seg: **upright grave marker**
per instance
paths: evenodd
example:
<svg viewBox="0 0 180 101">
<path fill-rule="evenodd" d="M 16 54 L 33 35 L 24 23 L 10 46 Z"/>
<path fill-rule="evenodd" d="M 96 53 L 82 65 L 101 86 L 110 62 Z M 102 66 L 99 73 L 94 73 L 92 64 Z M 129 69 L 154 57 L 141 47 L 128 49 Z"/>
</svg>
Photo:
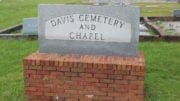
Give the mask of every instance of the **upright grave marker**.
<svg viewBox="0 0 180 101">
<path fill-rule="evenodd" d="M 138 8 L 130 6 L 126 7 L 120 6 L 114 6 L 106 5 L 102 6 L 80 5 L 39 5 L 39 26 L 40 48 L 40 52 L 46 53 L 75 54 L 103 55 L 108 55 L 131 56 L 136 56 L 138 52 L 137 46 L 139 39 L 138 40 L 139 32 L 139 12 Z"/>
<path fill-rule="evenodd" d="M 22 33 L 26 35 L 37 35 L 38 33 L 38 23 L 36 22 L 38 22 L 37 18 L 24 18 L 23 21 L 23 28 Z"/>
<path fill-rule="evenodd" d="M 175 9 L 173 12 L 173 16 L 176 17 L 180 17 L 180 9 Z"/>
</svg>

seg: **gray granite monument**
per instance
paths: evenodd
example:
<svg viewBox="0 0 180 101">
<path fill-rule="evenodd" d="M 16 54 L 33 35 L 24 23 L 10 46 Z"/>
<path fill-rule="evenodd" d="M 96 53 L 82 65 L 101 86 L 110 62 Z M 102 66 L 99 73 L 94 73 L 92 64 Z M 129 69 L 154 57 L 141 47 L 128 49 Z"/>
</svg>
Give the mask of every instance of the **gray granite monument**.
<svg viewBox="0 0 180 101">
<path fill-rule="evenodd" d="M 74 5 L 52 4 L 43 4 L 39 6 L 38 17 L 38 26 L 39 24 L 38 30 L 40 47 L 39 51 L 42 53 L 48 53 L 71 54 L 94 55 L 117 56 L 136 56 L 138 53 L 139 31 L 139 19 L 140 13 L 139 8 L 130 5 L 126 6 L 116 5 L 117 6 L 111 5 L 105 5 L 101 6 L 93 5 Z"/>
<path fill-rule="evenodd" d="M 24 18 L 23 21 L 23 28 L 22 33 L 26 35 L 37 35 L 38 33 L 38 22 L 37 18 Z"/>
<path fill-rule="evenodd" d="M 180 9 L 175 9 L 173 12 L 173 16 L 176 17 L 180 17 Z"/>
</svg>

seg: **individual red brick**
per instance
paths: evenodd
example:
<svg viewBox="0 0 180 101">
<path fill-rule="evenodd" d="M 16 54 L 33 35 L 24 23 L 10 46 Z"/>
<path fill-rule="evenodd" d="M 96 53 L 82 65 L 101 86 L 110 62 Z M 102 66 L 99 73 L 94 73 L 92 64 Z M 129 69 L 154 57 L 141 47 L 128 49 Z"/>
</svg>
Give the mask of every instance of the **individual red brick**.
<svg viewBox="0 0 180 101">
<path fill-rule="evenodd" d="M 88 67 L 88 64 L 87 63 L 83 63 L 83 66 L 81 67 L 86 68 Z"/>
<path fill-rule="evenodd" d="M 93 101 L 114 101 L 114 98 L 109 96 L 95 96 L 93 99 Z"/>
<path fill-rule="evenodd" d="M 79 68 L 82 68 L 83 67 L 83 63 L 79 62 L 78 65 Z"/>
<path fill-rule="evenodd" d="M 58 66 L 57 71 L 66 72 L 70 72 L 70 68 L 68 67 L 61 67 L 59 68 Z"/>
<path fill-rule="evenodd" d="M 62 67 L 63 66 L 63 62 L 61 61 L 58 62 L 58 67 Z"/>
<path fill-rule="evenodd" d="M 63 76 L 65 74 L 62 72 L 58 72 L 54 71 L 53 73 L 52 71 L 50 75 L 52 76 L 56 76 L 54 77 L 59 76 Z"/>
<path fill-rule="evenodd" d="M 111 87 L 113 88 L 110 87 L 106 88 L 108 87 L 102 88 L 104 87 L 100 87 L 99 90 L 105 92 L 114 92 L 114 90 L 115 88 Z"/>
<path fill-rule="evenodd" d="M 108 96 L 117 97 L 119 97 L 121 94 L 122 93 L 114 92 L 108 92 Z"/>
<path fill-rule="evenodd" d="M 44 76 L 40 75 L 36 74 L 37 75 L 33 74 L 35 75 L 30 75 L 31 78 L 36 79 L 40 79 Z"/>
<path fill-rule="evenodd" d="M 128 84 L 128 80 L 115 80 L 115 84 L 122 84 L 120 85 L 124 84 Z"/>
<path fill-rule="evenodd" d="M 29 66 L 29 69 L 31 69 L 34 70 L 32 69 L 37 70 L 42 70 L 42 66 Z"/>
<path fill-rule="evenodd" d="M 136 84 L 130 84 L 129 87 L 130 90 L 137 90 L 139 86 Z"/>
<path fill-rule="evenodd" d="M 122 65 L 120 64 L 117 65 L 117 70 L 121 71 L 122 69 Z"/>
<path fill-rule="evenodd" d="M 40 64 L 41 66 L 45 66 L 45 61 L 44 60 L 40 60 Z"/>
<path fill-rule="evenodd" d="M 69 67 L 69 62 L 63 62 L 63 66 L 65 67 Z"/>
<path fill-rule="evenodd" d="M 75 82 L 75 81 L 80 82 L 84 82 L 84 79 L 80 77 L 72 77 L 71 80 Z"/>
<path fill-rule="evenodd" d="M 142 72 L 131 71 L 131 75 L 138 76 L 144 76 L 144 74 L 146 73 Z"/>
<path fill-rule="evenodd" d="M 127 65 L 126 68 L 126 70 L 131 70 L 131 65 Z"/>
<path fill-rule="evenodd" d="M 79 90 L 78 93 L 78 94 L 83 95 L 92 94 L 93 96 L 94 92 L 94 91 L 83 90 Z"/>
<path fill-rule="evenodd" d="M 137 97 L 137 101 L 144 101 L 144 95 L 142 94 L 137 94 L 136 97 Z"/>
<path fill-rule="evenodd" d="M 85 86 L 84 89 L 87 90 L 93 91 L 98 89 L 98 87 L 90 86 Z"/>
<path fill-rule="evenodd" d="M 34 92 L 32 91 L 37 91 L 37 88 L 35 87 L 25 87 L 25 91 L 27 92 L 30 91 Z"/>
<path fill-rule="evenodd" d="M 65 90 L 65 93 L 70 94 L 78 94 L 78 91 L 76 90 Z"/>
<path fill-rule="evenodd" d="M 40 66 L 41 65 L 40 60 L 36 60 L 36 66 Z"/>
<path fill-rule="evenodd" d="M 78 85 L 83 86 L 92 86 L 94 84 L 91 82 L 78 82 Z"/>
<path fill-rule="evenodd" d="M 67 76 L 69 77 L 65 76 L 60 76 L 55 78 L 62 81 L 71 81 L 71 77 Z"/>
<path fill-rule="evenodd" d="M 99 82 L 99 80 L 95 78 L 86 78 L 88 79 L 84 79 L 84 81 L 89 82 Z"/>
<path fill-rule="evenodd" d="M 127 69 L 126 65 L 122 65 L 121 69 L 122 67 L 122 71 L 126 71 Z"/>
<path fill-rule="evenodd" d="M 25 74 L 36 74 L 37 73 L 36 70 L 25 70 Z"/>
<path fill-rule="evenodd" d="M 56 70 L 56 67 L 53 67 L 45 66 L 44 65 L 43 70 Z"/>
<path fill-rule="evenodd" d="M 106 86 L 107 88 L 107 84 L 103 83 L 92 83 L 92 86 L 105 88 Z"/>
<path fill-rule="evenodd" d="M 122 96 L 118 97 L 115 97 L 115 100 L 113 101 L 130 101 L 128 96 Z M 133 99 L 132 101 L 134 101 Z"/>
<path fill-rule="evenodd" d="M 55 62 L 56 61 L 50 60 L 49 63 L 50 66 L 54 66 Z"/>
<path fill-rule="evenodd" d="M 101 69 L 97 70 L 92 71 L 95 73 L 108 74 L 114 74 L 115 70 L 111 69 L 107 70 L 109 69 Z"/>
<path fill-rule="evenodd" d="M 41 86 L 37 87 L 37 91 L 40 92 L 49 92 L 50 93 L 51 92 L 51 88 L 45 87 L 44 88 L 42 84 Z"/>
<path fill-rule="evenodd" d="M 137 76 L 124 76 L 124 79 L 127 80 L 137 80 L 138 79 Z"/>
<path fill-rule="evenodd" d="M 36 61 L 34 60 L 32 60 L 31 63 L 32 66 L 35 66 L 36 65 Z"/>
<path fill-rule="evenodd" d="M 103 83 L 109 83 L 107 84 L 112 83 L 115 81 L 111 79 L 100 79 L 100 82 Z"/>
<path fill-rule="evenodd" d="M 85 78 L 83 77 L 88 78 L 92 77 L 94 76 L 90 73 L 81 73 L 79 74 L 81 78 L 82 77 Z"/>
<path fill-rule="evenodd" d="M 45 61 L 44 67 L 45 66 L 50 66 L 50 65 L 49 61 Z"/>
<path fill-rule="evenodd" d="M 131 81 L 128 83 L 138 85 L 140 86 L 143 86 L 144 85 L 144 81 L 139 81 L 135 80 L 137 81 Z"/>
<path fill-rule="evenodd" d="M 28 70 L 29 68 L 29 66 L 24 65 L 24 70 Z"/>
<path fill-rule="evenodd" d="M 112 74 L 121 75 L 130 75 L 130 71 L 126 70 L 125 71 L 123 70 L 117 70 Z"/>
<path fill-rule="evenodd" d="M 25 79 L 26 79 L 30 77 L 30 74 L 24 74 Z"/>
<path fill-rule="evenodd" d="M 81 90 L 84 90 L 85 89 L 84 86 L 80 86 L 76 84 L 69 87 L 71 88 L 69 89 L 74 90 L 79 90 L 77 91 Z"/>
<path fill-rule="evenodd" d="M 93 101 L 92 98 L 85 97 L 81 97 L 80 96 L 79 101 Z"/>
<path fill-rule="evenodd" d="M 43 95 L 43 93 L 41 92 L 39 92 L 35 91 L 37 92 L 32 92 L 29 94 L 33 96 L 34 94 L 34 96 L 39 95 Z"/>
<path fill-rule="evenodd" d="M 138 75 L 137 80 L 144 81 L 145 79 L 145 77 L 143 76 L 139 76 Z"/>
<path fill-rule="evenodd" d="M 70 72 L 65 72 L 65 76 L 75 76 L 73 77 L 78 76 L 78 73 Z"/>
<path fill-rule="evenodd" d="M 23 66 L 29 65 L 28 64 L 28 60 L 27 59 L 23 59 Z"/>
<path fill-rule="evenodd" d="M 141 66 L 141 67 L 140 71 L 143 72 L 145 72 L 145 66 Z"/>
<path fill-rule="evenodd" d="M 97 78 L 107 78 L 108 75 L 106 74 L 94 74 L 94 77 Z"/>
<path fill-rule="evenodd" d="M 128 93 L 129 91 L 129 86 L 127 85 L 122 85 L 118 86 L 114 91 L 116 92 L 123 93 Z"/>
<path fill-rule="evenodd" d="M 107 93 L 102 91 L 94 90 L 93 93 L 98 96 L 106 96 L 107 94 Z"/>
<path fill-rule="evenodd" d="M 93 67 L 93 63 L 87 63 L 88 67 L 88 68 L 92 68 Z"/>
<path fill-rule="evenodd" d="M 141 71 L 141 67 L 140 66 L 136 66 L 136 71 Z"/>
<path fill-rule="evenodd" d="M 51 73 L 48 71 L 37 70 L 37 74 L 42 75 L 49 75 Z"/>
<path fill-rule="evenodd" d="M 85 72 L 85 68 L 83 68 L 82 66 L 80 67 L 71 68 L 71 72 Z"/>
<path fill-rule="evenodd" d="M 48 96 L 54 96 L 58 94 L 55 93 L 51 93 L 47 92 L 43 95 Z"/>
<path fill-rule="evenodd" d="M 80 101 L 76 98 L 66 98 L 66 100 L 64 101 Z"/>
<path fill-rule="evenodd" d="M 59 66 L 59 62 L 57 61 L 55 61 L 54 64 L 55 67 L 58 67 Z"/>
<path fill-rule="evenodd" d="M 112 79 L 119 80 L 123 79 L 123 76 L 121 75 L 115 75 L 111 74 L 111 76 L 110 74 L 108 78 Z"/>
<path fill-rule="evenodd" d="M 107 68 L 105 69 L 112 70 L 117 70 L 117 65 L 115 64 L 107 64 Z"/>
<path fill-rule="evenodd" d="M 107 69 L 108 65 L 107 67 L 107 64 L 102 64 L 102 68 L 105 69 Z"/>
</svg>

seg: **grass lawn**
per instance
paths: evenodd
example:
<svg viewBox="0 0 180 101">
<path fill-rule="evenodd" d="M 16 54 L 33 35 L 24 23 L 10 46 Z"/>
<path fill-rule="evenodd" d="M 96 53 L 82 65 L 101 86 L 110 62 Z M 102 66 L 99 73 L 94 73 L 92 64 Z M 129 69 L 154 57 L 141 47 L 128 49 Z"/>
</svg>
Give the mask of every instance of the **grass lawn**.
<svg viewBox="0 0 180 101">
<path fill-rule="evenodd" d="M 147 67 L 146 71 L 145 90 L 146 95 L 145 97 L 146 101 L 179 101 L 180 97 L 179 98 L 180 90 L 180 61 L 179 63 L 180 57 L 180 43 L 155 42 L 141 42 L 140 45 L 140 50 L 144 52 L 146 60 Z M 24 40 L 0 40 L 0 101 L 22 101 L 23 99 L 23 76 L 22 61 L 23 57 L 36 51 L 38 47 L 38 43 L 36 40 L 32 41 Z"/>
<path fill-rule="evenodd" d="M 141 14 L 141 16 L 172 16 L 173 14 L 173 10 L 176 9 L 180 9 L 180 4 L 174 3 L 139 3 L 135 5 L 140 6 Z"/>
<path fill-rule="evenodd" d="M 0 0 L 0 29 L 1 29 L 17 24 L 22 23 L 22 19 L 28 17 L 37 17 L 38 9 L 37 10 L 38 4 L 47 3 L 79 3 L 82 1 L 80 0 Z"/>
<path fill-rule="evenodd" d="M 0 0 L 0 29 L 1 29 L 17 24 L 22 23 L 22 19 L 24 18 L 31 17 L 36 17 L 37 15 L 37 8 L 38 4 L 43 3 L 81 3 L 81 0 Z M 141 10 L 141 16 L 171 16 L 174 8 L 179 8 L 180 10 L 180 4 L 170 3 L 139 3 L 138 6 L 140 6 Z"/>
</svg>

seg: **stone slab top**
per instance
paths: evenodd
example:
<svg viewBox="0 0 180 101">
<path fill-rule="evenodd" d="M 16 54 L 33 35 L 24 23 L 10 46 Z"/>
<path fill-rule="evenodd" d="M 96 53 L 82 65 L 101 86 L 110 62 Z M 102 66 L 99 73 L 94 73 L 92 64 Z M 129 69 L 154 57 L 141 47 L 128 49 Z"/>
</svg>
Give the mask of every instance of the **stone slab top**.
<svg viewBox="0 0 180 101">
<path fill-rule="evenodd" d="M 35 52 L 28 56 L 24 58 L 24 63 L 30 60 L 32 63 L 29 64 L 40 65 L 48 65 L 48 63 L 51 67 L 52 65 L 59 66 L 65 66 L 67 64 L 71 64 L 72 62 L 72 65 L 79 64 L 83 65 L 84 64 L 106 65 L 110 64 L 111 65 L 115 65 L 120 66 L 125 65 L 125 67 L 132 66 L 140 66 L 145 67 L 145 61 L 143 53 L 139 53 L 138 56 L 134 57 L 130 57 L 112 56 L 104 56 L 88 55 L 84 55 L 68 54 L 64 55 L 56 54 L 51 54 Z"/>
<path fill-rule="evenodd" d="M 139 8 L 129 5 L 125 7 L 119 5 L 115 6 L 111 5 L 96 6 L 92 5 L 73 5 L 51 4 L 40 4 L 38 12 L 38 21 L 39 49 L 39 53 L 48 53 L 69 54 L 94 55 L 117 56 L 137 56 L 139 49 L 138 50 L 139 36 L 139 18 L 140 12 Z M 112 20 L 112 25 L 111 23 Z"/>
</svg>

